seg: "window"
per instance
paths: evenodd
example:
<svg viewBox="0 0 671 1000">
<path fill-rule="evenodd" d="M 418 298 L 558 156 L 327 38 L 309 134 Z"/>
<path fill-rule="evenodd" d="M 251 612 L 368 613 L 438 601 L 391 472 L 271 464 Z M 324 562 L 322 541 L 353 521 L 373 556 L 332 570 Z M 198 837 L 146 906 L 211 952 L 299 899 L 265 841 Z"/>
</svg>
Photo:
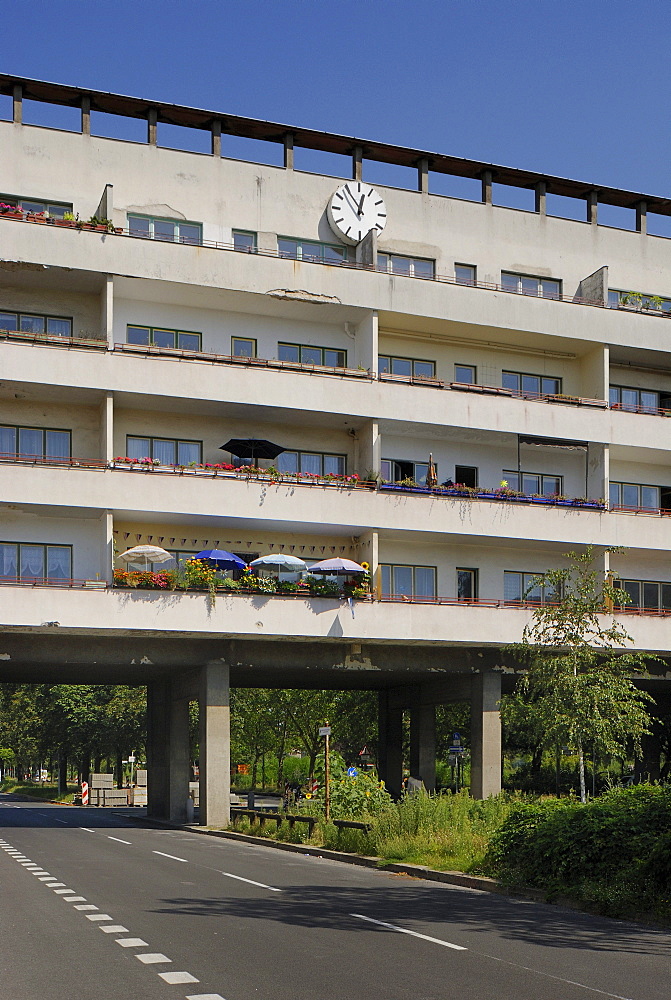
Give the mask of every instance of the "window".
<svg viewBox="0 0 671 1000">
<path fill-rule="evenodd" d="M 502 387 L 509 389 L 516 394 L 526 398 L 532 398 L 540 396 L 560 394 L 562 390 L 562 380 L 558 378 L 507 371 L 502 371 Z"/>
<path fill-rule="evenodd" d="M 472 285 L 473 286 L 477 284 L 477 273 L 475 265 L 470 265 L 455 263 L 455 280 L 460 284 Z"/>
<path fill-rule="evenodd" d="M 57 430 L 4 425 L 0 425 L 0 455 L 33 458 L 37 457 L 56 460 L 61 459 L 69 459 L 71 455 L 71 432 L 67 430 Z"/>
<path fill-rule="evenodd" d="M 347 352 L 343 350 L 288 343 L 278 343 L 278 360 L 288 362 L 336 368 L 343 368 L 347 366 Z"/>
<path fill-rule="evenodd" d="M 478 471 L 477 467 L 469 467 L 461 465 L 455 465 L 455 483 L 472 488 L 477 488 L 478 484 Z"/>
<path fill-rule="evenodd" d="M 142 326 L 127 325 L 127 343 L 145 346 L 154 346 L 164 348 L 185 350 L 195 352 L 201 352 L 201 334 L 192 332 Z"/>
<path fill-rule="evenodd" d="M 255 253 L 257 249 L 257 236 L 256 232 L 233 230 L 233 241 L 234 249 L 249 253 Z"/>
<path fill-rule="evenodd" d="M 528 495 L 539 495 L 550 497 L 561 495 L 563 490 L 563 476 L 504 470 L 503 477 L 508 483 L 509 488 Z"/>
<path fill-rule="evenodd" d="M 436 597 L 436 568 L 431 566 L 393 565 L 383 563 L 380 567 L 381 573 L 382 594 L 386 597 L 427 598 L 432 599 Z"/>
<path fill-rule="evenodd" d="M 72 575 L 72 546 L 29 543 L 0 542 L 0 579 L 9 580 L 69 580 Z"/>
<path fill-rule="evenodd" d="M 281 473 L 308 474 L 322 476 L 344 476 L 346 469 L 346 455 L 301 451 L 285 451 L 279 455 L 276 461 L 276 466 Z"/>
<path fill-rule="evenodd" d="M 456 572 L 457 578 L 457 600 L 466 602 L 477 600 L 478 595 L 477 593 L 478 573 L 477 569 L 469 569 L 457 568 Z"/>
<path fill-rule="evenodd" d="M 501 272 L 501 284 L 504 290 L 528 295 L 559 299 L 561 295 L 561 281 L 557 279 L 551 279 L 543 277 L 519 274 L 508 272 Z"/>
<path fill-rule="evenodd" d="M 385 253 L 378 253 L 377 260 L 377 269 L 393 274 L 430 279 L 435 277 L 435 260 L 417 258 Z"/>
<path fill-rule="evenodd" d="M 16 332 L 32 334 L 45 334 L 49 336 L 72 337 L 72 318 L 51 316 L 42 314 L 16 312 L 10 311 L 0 311 L 0 329 L 7 332 Z"/>
<path fill-rule="evenodd" d="M 188 243 L 197 245 L 202 244 L 202 227 L 199 223 L 137 215 L 128 215 L 128 226 L 130 235 L 140 237 L 172 242 Z"/>
<path fill-rule="evenodd" d="M 464 384 L 477 384 L 477 374 L 476 367 L 472 366 L 455 364 L 455 381 Z"/>
<path fill-rule="evenodd" d="M 436 363 L 432 361 L 378 355 L 378 374 L 390 374 L 409 378 L 426 379 L 435 379 Z"/>
<path fill-rule="evenodd" d="M 252 358 L 256 357 L 257 349 L 257 343 L 255 339 L 231 337 L 231 354 L 233 357 Z"/>
<path fill-rule="evenodd" d="M 620 290 L 609 289 L 608 294 L 608 308 L 624 308 L 643 309 L 660 312 L 671 313 L 671 299 L 658 296 Z"/>
<path fill-rule="evenodd" d="M 527 601 L 540 604 L 549 603 L 557 600 L 558 596 L 555 590 L 550 584 L 546 584 L 542 574 L 512 571 L 504 571 L 504 602 L 509 603 L 516 603 Z"/>
<path fill-rule="evenodd" d="M 407 479 L 412 480 L 421 486 L 425 486 L 428 473 L 428 462 L 417 462 L 387 459 L 381 460 L 381 476 L 384 481 L 391 483 L 397 483 Z M 438 465 L 434 462 L 434 466 L 437 475 Z"/>
<path fill-rule="evenodd" d="M 609 488 L 609 499 L 611 507 L 624 507 L 628 508 L 657 510 L 661 508 L 661 495 L 662 491 L 660 487 L 618 482 L 611 482 Z"/>
<path fill-rule="evenodd" d="M 662 582 L 616 579 L 612 582 L 614 587 L 623 591 L 629 596 L 630 601 L 622 601 L 620 606 L 640 609 L 647 611 L 671 611 L 671 584 Z"/>
<path fill-rule="evenodd" d="M 71 203 L 64 203 L 48 202 L 5 195 L 0 195 L 0 202 L 18 207 L 25 211 L 35 213 L 48 213 L 50 217 L 62 219 L 66 212 L 72 212 L 73 207 Z"/>
<path fill-rule="evenodd" d="M 140 437 L 127 435 L 126 456 L 137 460 L 145 458 L 156 460 L 162 465 L 171 466 L 183 466 L 202 463 L 202 442 L 174 439 L 167 439 L 155 437 Z"/>
<path fill-rule="evenodd" d="M 671 407 L 671 396 L 667 394 L 662 394 L 658 391 L 633 388 L 611 385 L 609 393 L 610 407 L 633 412 L 655 414 L 661 408 Z"/>
<path fill-rule="evenodd" d="M 340 264 L 347 263 L 349 259 L 349 248 L 341 244 L 334 244 L 322 243 L 317 241 L 303 240 L 284 237 L 278 237 L 278 248 L 279 256 L 293 259 L 330 264 Z"/>
</svg>

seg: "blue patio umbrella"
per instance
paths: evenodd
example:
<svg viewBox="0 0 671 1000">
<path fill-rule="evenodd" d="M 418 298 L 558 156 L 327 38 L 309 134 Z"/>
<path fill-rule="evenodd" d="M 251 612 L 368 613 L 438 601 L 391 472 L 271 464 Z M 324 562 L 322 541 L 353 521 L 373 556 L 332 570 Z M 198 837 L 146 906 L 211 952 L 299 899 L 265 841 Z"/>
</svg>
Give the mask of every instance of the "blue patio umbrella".
<svg viewBox="0 0 671 1000">
<path fill-rule="evenodd" d="M 247 565 L 243 560 L 233 553 L 224 550 L 214 549 L 200 551 L 194 558 L 206 562 L 211 566 L 219 570 L 227 570 L 244 569 Z"/>
</svg>

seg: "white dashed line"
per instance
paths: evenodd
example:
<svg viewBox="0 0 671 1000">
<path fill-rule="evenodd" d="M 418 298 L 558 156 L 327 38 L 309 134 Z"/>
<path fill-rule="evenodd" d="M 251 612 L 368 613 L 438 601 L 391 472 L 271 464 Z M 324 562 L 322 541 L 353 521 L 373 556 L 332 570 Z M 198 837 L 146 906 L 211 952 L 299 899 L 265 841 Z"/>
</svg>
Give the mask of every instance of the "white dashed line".
<svg viewBox="0 0 671 1000">
<path fill-rule="evenodd" d="M 87 914 L 87 918 L 91 921 L 106 921 L 114 919 L 109 915 L 96 913 L 98 914 Z"/>
<path fill-rule="evenodd" d="M 186 997 L 186 1000 L 226 1000 L 219 994 L 215 994 L 209 993 L 207 994 L 190 995 Z"/>
<path fill-rule="evenodd" d="M 221 874 L 227 877 L 237 880 L 276 892 L 280 892 L 283 890 L 256 881 L 226 872 L 221 871 Z"/>
<path fill-rule="evenodd" d="M 129 929 L 122 925 L 114 924 L 112 925 L 100 925 L 99 929 L 104 933 L 129 933 Z"/>
<path fill-rule="evenodd" d="M 163 964 L 172 963 L 172 960 L 160 953 L 146 953 L 144 954 L 140 954 L 135 956 L 138 960 L 144 964 Z"/>
<path fill-rule="evenodd" d="M 38 880 L 44 883 L 57 881 L 58 880 L 54 877 L 47 875 L 45 876 L 40 876 L 39 875 Z"/>
<path fill-rule="evenodd" d="M 185 863 L 188 863 L 187 859 L 183 859 L 163 852 L 157 851 L 153 851 L 154 854 L 160 855 L 170 859 Z"/>
<path fill-rule="evenodd" d="M 55 821 L 62 824 L 63 825 L 67 825 L 67 821 L 54 817 Z"/>
<path fill-rule="evenodd" d="M 378 920 L 359 914 L 352 913 L 351 916 L 388 929 L 446 947 L 454 950 L 463 951 L 469 950 L 467 948 L 413 931 L 385 922 Z"/>
<path fill-rule="evenodd" d="M 41 870 L 39 865 L 36 865 L 32 862 L 24 862 L 23 865 L 25 867 L 29 870 L 31 869 L 36 870 Z"/>
<path fill-rule="evenodd" d="M 96 831 L 90 828 L 78 828 L 82 831 L 91 833 L 95 833 Z"/>
<path fill-rule="evenodd" d="M 196 983 L 200 981 L 187 972 L 165 972 L 161 973 L 158 973 L 159 977 L 169 984 L 177 984 Z"/>
<path fill-rule="evenodd" d="M 46 887 L 48 887 L 54 889 L 54 890 L 58 888 L 66 888 L 66 887 L 65 883 L 55 881 Z M 74 890 L 69 890 L 67 891 L 71 892 Z"/>
<path fill-rule="evenodd" d="M 88 904 L 84 905 L 80 905 L 74 906 L 74 909 L 78 911 L 96 911 L 100 908 L 92 904 Z"/>
<path fill-rule="evenodd" d="M 124 948 L 139 947 L 147 947 L 148 943 L 140 938 L 120 938 L 115 942 Z"/>
<path fill-rule="evenodd" d="M 58 889 L 54 889 L 54 894 L 59 895 L 73 894 L 74 890 L 67 888 L 60 888 Z"/>
<path fill-rule="evenodd" d="M 126 841 L 116 837 L 108 835 L 108 839 L 127 845 L 132 846 L 131 842 Z"/>
</svg>

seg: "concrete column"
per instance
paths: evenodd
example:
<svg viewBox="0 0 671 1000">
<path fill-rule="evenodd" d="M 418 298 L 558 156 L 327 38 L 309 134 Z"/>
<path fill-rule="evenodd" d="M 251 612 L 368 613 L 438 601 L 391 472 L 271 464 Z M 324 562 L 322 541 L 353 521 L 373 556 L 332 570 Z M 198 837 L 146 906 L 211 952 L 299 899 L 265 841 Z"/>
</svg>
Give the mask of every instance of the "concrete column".
<svg viewBox="0 0 671 1000">
<path fill-rule="evenodd" d="M 100 447 L 101 459 L 107 462 L 111 461 L 114 457 L 113 422 L 113 393 L 107 393 L 101 404 L 100 411 L 100 436 L 101 442 Z"/>
<path fill-rule="evenodd" d="M 13 122 L 16 124 L 22 124 L 22 111 L 23 89 L 20 84 L 15 84 L 13 88 Z"/>
<path fill-rule="evenodd" d="M 170 686 L 168 681 L 151 681 L 147 688 L 147 752 L 148 774 L 148 801 L 147 816 L 157 818 L 167 818 L 169 814 L 169 741 L 170 719 Z"/>
<path fill-rule="evenodd" d="M 189 738 L 189 701 L 172 696 L 170 710 L 169 781 L 169 817 L 172 821 L 182 823 L 186 822 L 186 807 L 189 789 L 190 771 Z"/>
<path fill-rule="evenodd" d="M 378 741 L 378 772 L 391 795 L 396 798 L 400 797 L 402 789 L 403 751 L 402 708 L 390 706 L 390 691 L 379 691 Z"/>
<path fill-rule="evenodd" d="M 378 532 L 374 530 L 369 530 L 359 535 L 358 540 L 357 557 L 359 562 L 367 561 L 369 565 L 369 571 L 374 591 L 377 590 L 379 558 L 379 539 Z"/>
<path fill-rule="evenodd" d="M 492 197 L 493 175 L 492 170 L 485 170 L 481 172 L 482 190 L 482 202 L 488 205 L 492 205 L 493 201 Z"/>
<path fill-rule="evenodd" d="M 363 150 L 361 146 L 355 146 L 352 153 L 352 176 L 354 180 L 362 180 Z"/>
<path fill-rule="evenodd" d="M 374 373 L 377 373 L 378 355 L 378 313 L 373 310 L 356 327 L 356 363 L 362 367 Z"/>
<path fill-rule="evenodd" d="M 81 131 L 83 135 L 91 135 L 91 105 L 90 96 L 84 95 L 81 100 Z"/>
<path fill-rule="evenodd" d="M 108 183 L 105 186 L 99 203 L 95 213 L 98 218 L 107 219 L 113 219 L 113 185 Z"/>
<path fill-rule="evenodd" d="M 535 186 L 535 212 L 544 216 L 546 215 L 546 205 L 547 185 L 545 181 L 538 181 Z"/>
<path fill-rule="evenodd" d="M 418 174 L 418 191 L 423 194 L 429 194 L 429 159 L 424 157 L 419 159 L 417 166 Z"/>
<path fill-rule="evenodd" d="M 292 170 L 294 169 L 294 137 L 293 133 L 289 132 L 284 135 L 284 165 L 285 169 Z"/>
<path fill-rule="evenodd" d="M 113 528 L 113 513 L 109 510 L 105 510 L 100 518 L 101 524 L 101 568 L 100 579 L 105 581 L 110 586 L 113 582 L 114 543 Z"/>
<path fill-rule="evenodd" d="M 370 269 L 375 269 L 377 265 L 378 249 L 378 233 L 376 229 L 372 229 L 366 235 L 360 243 L 356 246 L 355 253 L 356 263 Z"/>
<path fill-rule="evenodd" d="M 410 770 L 411 776 L 421 778 L 427 791 L 435 791 L 436 783 L 436 716 L 434 704 L 423 704 L 419 698 L 411 705 L 410 728 Z"/>
<path fill-rule="evenodd" d="M 501 722 L 500 718 L 501 674 L 493 671 L 484 671 L 472 676 L 471 709 L 471 794 L 474 798 L 483 799 L 501 792 Z"/>
<path fill-rule="evenodd" d="M 587 482 L 587 496 L 591 498 L 598 498 L 602 497 L 608 500 L 609 492 L 609 445 L 604 443 L 590 442 L 588 447 L 587 458 L 588 465 Z"/>
<path fill-rule="evenodd" d="M 218 660 L 209 662 L 202 668 L 200 694 L 200 823 L 207 826 L 224 827 L 230 823 L 230 727 L 229 666 Z"/>
<path fill-rule="evenodd" d="M 211 128 L 211 152 L 214 157 L 221 157 L 221 142 L 222 126 L 220 120 L 213 120 Z"/>
<path fill-rule="evenodd" d="M 647 202 L 644 200 L 640 200 L 636 206 L 636 231 L 642 234 L 647 234 Z"/>
<path fill-rule="evenodd" d="M 148 129 L 147 130 L 147 143 L 153 145 L 157 145 L 157 113 L 156 109 L 150 109 L 147 114 Z"/>
<path fill-rule="evenodd" d="M 587 193 L 586 200 L 586 221 L 595 225 L 598 223 L 598 193 L 596 190 L 592 190 Z"/>
</svg>

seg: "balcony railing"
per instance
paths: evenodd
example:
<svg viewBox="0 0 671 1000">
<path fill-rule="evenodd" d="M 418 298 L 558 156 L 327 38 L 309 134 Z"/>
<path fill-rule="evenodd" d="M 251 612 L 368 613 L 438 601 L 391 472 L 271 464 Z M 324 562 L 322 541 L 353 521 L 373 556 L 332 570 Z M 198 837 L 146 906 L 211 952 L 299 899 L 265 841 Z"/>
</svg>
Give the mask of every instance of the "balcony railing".
<svg viewBox="0 0 671 1000">
<path fill-rule="evenodd" d="M 30 332 L 0 329 L 0 339 L 36 344 L 43 344 L 66 348 L 74 347 L 95 349 L 107 351 L 107 341 L 97 338 L 93 338 L 73 336 L 61 336 Z"/>
</svg>

